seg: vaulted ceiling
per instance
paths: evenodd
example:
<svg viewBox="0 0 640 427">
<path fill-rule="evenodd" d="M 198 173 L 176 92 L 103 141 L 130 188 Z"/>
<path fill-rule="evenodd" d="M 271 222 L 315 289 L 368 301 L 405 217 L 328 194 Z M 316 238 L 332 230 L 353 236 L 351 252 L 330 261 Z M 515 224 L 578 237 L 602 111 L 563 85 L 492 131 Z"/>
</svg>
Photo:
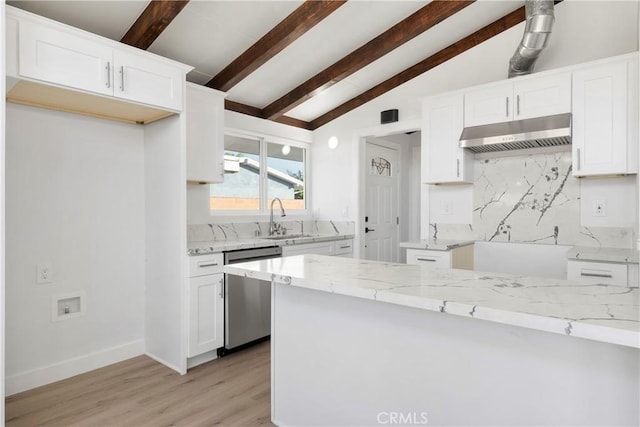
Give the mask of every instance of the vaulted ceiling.
<svg viewBox="0 0 640 427">
<path fill-rule="evenodd" d="M 336 0 L 328 1 L 219 1 L 215 0 L 45 1 L 6 1 L 11 5 L 194 66 L 186 78 L 190 81 L 227 92 L 226 109 L 311 130 L 315 129 L 379 96 L 525 20 L 523 1 L 500 0 L 462 1 L 457 0 L 409 1 Z"/>
</svg>

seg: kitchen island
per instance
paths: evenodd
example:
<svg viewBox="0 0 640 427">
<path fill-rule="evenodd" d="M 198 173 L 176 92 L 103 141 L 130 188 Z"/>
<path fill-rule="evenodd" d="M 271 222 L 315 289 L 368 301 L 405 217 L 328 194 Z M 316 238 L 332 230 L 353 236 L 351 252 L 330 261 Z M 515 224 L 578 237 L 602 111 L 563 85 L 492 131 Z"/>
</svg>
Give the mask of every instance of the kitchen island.
<svg viewBox="0 0 640 427">
<path fill-rule="evenodd" d="M 225 272 L 272 281 L 272 421 L 278 425 L 503 425 L 637 425 L 640 421 L 640 297 L 638 289 L 453 269 L 430 269 L 419 266 L 305 255 L 225 266 Z"/>
</svg>

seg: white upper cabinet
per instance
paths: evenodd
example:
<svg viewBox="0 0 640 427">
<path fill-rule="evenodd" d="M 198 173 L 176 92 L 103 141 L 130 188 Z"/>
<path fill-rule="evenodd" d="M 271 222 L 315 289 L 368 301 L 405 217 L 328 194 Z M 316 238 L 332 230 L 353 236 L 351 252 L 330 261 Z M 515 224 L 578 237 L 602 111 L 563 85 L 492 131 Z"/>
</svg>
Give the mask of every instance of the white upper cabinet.
<svg viewBox="0 0 640 427">
<path fill-rule="evenodd" d="M 224 182 L 224 101 L 225 93 L 199 85 L 187 83 L 186 90 L 187 170 L 187 180 L 191 182 L 206 183 Z"/>
<path fill-rule="evenodd" d="M 19 26 L 19 72 L 20 76 L 70 87 L 108 95 L 113 94 L 112 69 L 112 48 L 85 38 L 28 21 L 22 21 Z"/>
<path fill-rule="evenodd" d="M 19 93 L 9 95 L 8 100 L 81 113 L 83 109 L 92 115 L 121 119 L 120 114 L 130 114 L 132 122 L 146 122 L 146 118 L 156 119 L 163 115 L 157 113 L 158 109 L 169 112 L 182 112 L 183 106 L 185 76 L 191 67 L 173 61 L 12 7 L 7 6 L 7 17 L 11 25 L 7 30 L 7 43 L 13 44 L 7 48 L 7 75 L 24 81 Z M 139 104 L 135 107 L 116 106 L 104 100 L 91 102 L 88 96 L 96 94 Z M 64 96 L 63 90 L 67 90 L 68 96 Z M 27 84 L 31 85 L 29 89 L 24 89 Z M 69 89 L 79 95 L 72 95 Z"/>
<path fill-rule="evenodd" d="M 113 56 L 113 62 L 114 96 L 132 101 L 139 102 L 181 112 L 183 104 L 183 94 L 184 76 L 182 70 L 168 64 L 160 59 L 123 50 L 114 49 Z"/>
<path fill-rule="evenodd" d="M 473 179 L 473 154 L 459 147 L 460 136 L 463 129 L 463 94 L 458 94 L 423 99 L 422 104 L 422 128 L 421 171 L 423 183 L 471 183 Z"/>
<path fill-rule="evenodd" d="M 465 93 L 464 102 L 464 125 L 468 127 L 486 124 L 504 122 L 571 112 L 571 72 L 565 72 L 556 74 L 518 78 L 500 84 L 469 91 Z"/>
<path fill-rule="evenodd" d="M 573 176 L 579 176 L 624 174 L 637 173 L 637 126 L 638 78 L 637 59 L 600 65 L 573 72 L 573 133 L 572 137 L 573 153 Z"/>
</svg>

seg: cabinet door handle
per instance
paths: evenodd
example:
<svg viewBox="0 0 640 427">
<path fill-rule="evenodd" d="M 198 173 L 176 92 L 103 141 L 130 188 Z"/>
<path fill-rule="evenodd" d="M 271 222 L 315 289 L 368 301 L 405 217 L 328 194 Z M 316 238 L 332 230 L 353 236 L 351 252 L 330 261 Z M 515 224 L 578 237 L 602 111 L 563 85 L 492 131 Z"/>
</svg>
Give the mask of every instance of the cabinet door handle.
<svg viewBox="0 0 640 427">
<path fill-rule="evenodd" d="M 425 261 L 432 262 L 436 262 L 436 260 L 435 259 L 423 258 L 418 258 L 420 257 L 416 258 L 419 261 Z"/>
<path fill-rule="evenodd" d="M 123 93 L 125 90 L 125 82 L 124 71 L 124 67 L 122 66 L 121 65 L 120 70 L 121 83 L 120 88 Z"/>
<path fill-rule="evenodd" d="M 220 291 L 219 296 L 222 300 L 224 297 L 224 280 L 225 279 L 221 278 L 219 284 L 220 282 Z"/>
<path fill-rule="evenodd" d="M 198 264 L 198 268 L 210 267 L 217 266 L 218 264 L 218 262 L 214 262 L 210 263 L 200 263 Z"/>
<path fill-rule="evenodd" d="M 614 278 L 612 274 L 602 273 L 587 273 L 581 272 L 581 276 L 588 277 L 610 278 Z"/>
<path fill-rule="evenodd" d="M 517 112 L 516 112 L 519 117 L 520 113 L 520 97 L 518 94 L 516 97 L 516 108 Z"/>
<path fill-rule="evenodd" d="M 458 159 L 456 159 L 456 177 L 460 177 L 460 160 Z"/>
<path fill-rule="evenodd" d="M 221 177 L 224 177 L 224 161 L 225 160 L 221 161 L 221 165 L 220 174 Z"/>
<path fill-rule="evenodd" d="M 110 62 L 107 62 L 106 66 L 107 76 L 106 87 L 109 88 L 111 87 L 111 69 Z"/>
<path fill-rule="evenodd" d="M 581 158 L 581 152 L 580 148 L 577 148 L 577 166 L 576 170 L 580 170 L 581 168 L 581 161 L 580 156 Z"/>
<path fill-rule="evenodd" d="M 506 116 L 508 119 L 509 115 L 509 97 L 506 97 Z"/>
</svg>

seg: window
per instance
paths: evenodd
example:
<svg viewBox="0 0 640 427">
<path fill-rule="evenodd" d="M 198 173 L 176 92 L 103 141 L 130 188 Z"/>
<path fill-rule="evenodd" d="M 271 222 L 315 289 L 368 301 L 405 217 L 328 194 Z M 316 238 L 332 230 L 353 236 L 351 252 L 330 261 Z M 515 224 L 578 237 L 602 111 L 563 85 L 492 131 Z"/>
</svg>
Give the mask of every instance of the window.
<svg viewBox="0 0 640 427">
<path fill-rule="evenodd" d="M 260 137 L 243 135 L 225 134 L 225 178 L 224 183 L 210 185 L 210 208 L 214 213 L 224 214 L 253 213 L 258 214 L 268 212 L 273 198 L 279 198 L 287 212 L 305 211 L 307 207 L 306 201 L 308 197 L 305 184 L 307 175 L 307 159 L 308 151 L 303 143 L 276 141 Z"/>
</svg>

